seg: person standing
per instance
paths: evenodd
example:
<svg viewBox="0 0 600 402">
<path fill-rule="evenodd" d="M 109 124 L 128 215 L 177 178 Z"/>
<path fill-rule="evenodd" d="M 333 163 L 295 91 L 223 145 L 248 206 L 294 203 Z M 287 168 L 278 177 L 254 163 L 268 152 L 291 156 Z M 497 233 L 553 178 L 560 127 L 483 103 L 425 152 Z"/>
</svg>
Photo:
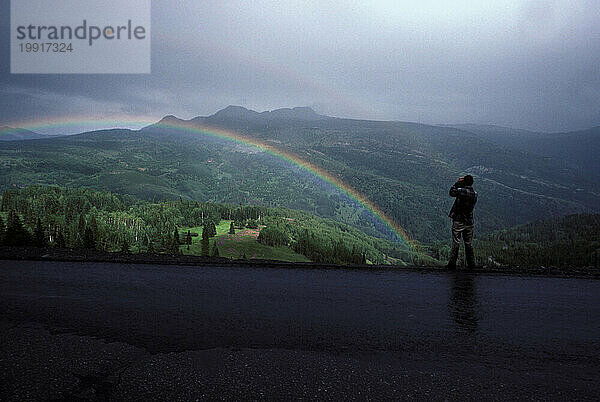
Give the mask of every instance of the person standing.
<svg viewBox="0 0 600 402">
<path fill-rule="evenodd" d="M 452 220 L 452 247 L 449 261 L 446 267 L 451 270 L 456 269 L 456 265 L 461 241 L 461 236 L 464 243 L 467 264 L 470 269 L 475 268 L 474 252 L 472 247 L 473 231 L 473 210 L 477 200 L 477 195 L 472 186 L 474 181 L 472 175 L 467 175 L 459 178 L 455 184 L 450 188 L 449 193 L 450 197 L 455 197 L 454 203 L 450 211 L 449 216 Z"/>
</svg>

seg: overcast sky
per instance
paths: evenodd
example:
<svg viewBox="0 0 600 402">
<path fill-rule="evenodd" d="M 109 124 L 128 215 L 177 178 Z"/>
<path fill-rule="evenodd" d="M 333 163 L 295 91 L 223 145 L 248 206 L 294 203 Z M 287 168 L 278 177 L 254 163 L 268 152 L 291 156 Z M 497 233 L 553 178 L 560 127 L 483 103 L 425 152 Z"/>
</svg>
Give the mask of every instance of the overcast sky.
<svg viewBox="0 0 600 402">
<path fill-rule="evenodd" d="M 260 111 L 293 106 L 310 106 L 320 113 L 343 117 L 436 123 L 482 123 L 545 131 L 576 130 L 600 125 L 600 8 L 597 0 L 523 1 L 514 0 L 468 1 L 288 1 L 152 1 L 152 75 L 11 75 L 9 61 L 9 1 L 2 0 L 0 11 L 1 44 L 0 85 L 0 125 L 45 117 L 86 116 L 92 119 L 110 119 L 117 115 L 150 119 L 172 114 L 185 118 L 208 115 L 232 103 Z"/>
</svg>

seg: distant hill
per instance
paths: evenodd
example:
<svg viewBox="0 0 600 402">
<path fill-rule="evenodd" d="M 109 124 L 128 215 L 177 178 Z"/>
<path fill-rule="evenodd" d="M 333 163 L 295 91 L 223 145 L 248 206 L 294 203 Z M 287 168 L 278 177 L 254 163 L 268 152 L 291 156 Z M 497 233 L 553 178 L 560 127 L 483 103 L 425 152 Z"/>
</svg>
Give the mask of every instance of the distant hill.
<svg viewBox="0 0 600 402">
<path fill-rule="evenodd" d="M 522 149 L 525 144 L 530 140 L 548 135 L 547 133 L 537 132 L 494 125 L 468 124 L 455 124 L 451 125 L 439 125 L 445 127 L 449 127 L 459 129 L 479 135 L 500 145 L 512 147 L 512 148 L 519 147 Z"/>
<path fill-rule="evenodd" d="M 600 213 L 600 179 L 565 160 L 529 153 L 467 130 L 413 123 L 344 119 L 319 115 L 302 107 L 261 113 L 238 107 L 229 107 L 212 115 L 184 121 L 174 116 L 165 116 L 164 122 L 222 129 L 265 143 L 296 156 L 327 172 L 365 196 L 407 231 L 412 238 L 424 242 L 447 239 L 450 225 L 447 213 L 453 203 L 447 192 L 458 176 L 470 173 L 475 177 L 475 187 L 480 195 L 476 210 L 476 230 L 479 234 L 545 218 L 583 212 Z M 390 232 L 372 219 L 372 215 L 333 187 L 323 185 L 315 176 L 268 153 L 241 143 L 159 125 L 151 125 L 140 130 L 102 130 L 64 137 L 19 142 L 7 141 L 0 143 L 0 190 L 34 184 L 55 184 L 71 187 L 89 187 L 132 195 L 147 200 L 180 199 L 284 207 L 306 211 L 351 225 L 370 235 L 388 237 Z"/>
<path fill-rule="evenodd" d="M 25 129 L 8 127 L 4 126 L 0 128 L 0 141 L 28 140 L 33 139 L 48 138 L 48 135 L 41 134 L 31 131 Z"/>
<path fill-rule="evenodd" d="M 448 126 L 475 133 L 501 145 L 517 150 L 553 159 L 560 162 L 565 162 L 574 167 L 586 170 L 588 174 L 600 177 L 600 131 L 600 127 L 596 127 L 585 130 L 557 133 L 543 133 L 490 125 L 461 124 Z"/>
</svg>

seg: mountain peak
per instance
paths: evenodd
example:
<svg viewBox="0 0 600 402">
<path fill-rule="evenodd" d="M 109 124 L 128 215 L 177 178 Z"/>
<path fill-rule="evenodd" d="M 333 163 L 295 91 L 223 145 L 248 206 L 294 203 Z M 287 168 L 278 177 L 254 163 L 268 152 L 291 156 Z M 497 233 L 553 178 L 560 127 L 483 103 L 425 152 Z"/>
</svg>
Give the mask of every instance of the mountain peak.
<svg viewBox="0 0 600 402">
<path fill-rule="evenodd" d="M 210 117 L 220 119 L 242 119 L 255 118 L 261 114 L 259 113 L 241 106 L 230 105 L 225 108 L 218 111 Z"/>
<path fill-rule="evenodd" d="M 166 124 L 179 122 L 182 120 L 173 115 L 167 115 L 163 117 L 158 123 Z"/>
<path fill-rule="evenodd" d="M 280 108 L 270 111 L 259 112 L 240 106 L 230 105 L 225 108 L 208 117 L 214 119 L 225 119 L 248 120 L 266 120 L 281 119 L 304 120 L 318 120 L 327 117 L 317 113 L 309 107 Z"/>
<path fill-rule="evenodd" d="M 292 108 L 282 108 L 274 110 L 270 112 L 264 112 L 269 113 L 269 117 L 274 118 L 290 119 L 305 120 L 316 120 L 325 117 L 315 112 L 312 108 L 308 107 L 296 107 Z"/>
</svg>

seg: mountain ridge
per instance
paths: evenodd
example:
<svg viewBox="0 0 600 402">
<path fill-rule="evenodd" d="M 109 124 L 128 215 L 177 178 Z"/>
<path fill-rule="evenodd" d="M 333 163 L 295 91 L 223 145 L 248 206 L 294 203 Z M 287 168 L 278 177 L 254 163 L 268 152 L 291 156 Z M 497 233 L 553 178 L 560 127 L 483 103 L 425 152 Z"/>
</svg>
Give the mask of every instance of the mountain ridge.
<svg viewBox="0 0 600 402">
<path fill-rule="evenodd" d="M 192 121 L 200 119 L 211 120 L 236 119 L 243 120 L 269 120 L 282 119 L 305 120 L 317 120 L 329 118 L 329 116 L 322 115 L 315 112 L 312 108 L 305 106 L 289 108 L 281 108 L 260 112 L 240 106 L 234 105 L 230 105 L 209 116 L 199 116 L 191 119 Z"/>
<path fill-rule="evenodd" d="M 596 156 L 600 154 L 600 126 L 591 127 L 587 129 L 574 131 L 545 133 L 488 125 L 444 125 L 444 127 L 451 127 L 472 133 L 503 146 L 534 155 L 563 161 L 578 169 L 586 170 L 591 175 L 600 177 L 600 159 Z"/>
<path fill-rule="evenodd" d="M 29 130 L 25 129 L 6 126 L 2 126 L 0 129 L 0 141 L 8 141 L 21 140 L 36 139 L 54 137 L 56 136 L 42 134 Z"/>
<path fill-rule="evenodd" d="M 501 135 L 519 136 L 518 135 L 547 137 L 558 136 L 569 136 L 594 131 L 600 132 L 600 125 L 578 130 L 561 131 L 553 132 L 538 131 L 492 124 L 461 123 L 443 124 L 435 124 L 397 120 L 374 120 L 331 116 L 318 113 L 308 106 L 284 107 L 260 112 L 240 105 L 228 105 L 212 114 L 195 116 L 188 119 L 178 117 L 172 114 L 165 115 L 155 123 L 150 124 L 169 122 L 198 123 L 214 121 L 223 122 L 229 119 L 236 121 L 287 120 L 318 120 L 329 119 L 341 121 L 378 123 L 383 124 L 404 124 L 418 126 L 436 127 L 454 129 L 480 135 L 494 133 Z"/>
</svg>

